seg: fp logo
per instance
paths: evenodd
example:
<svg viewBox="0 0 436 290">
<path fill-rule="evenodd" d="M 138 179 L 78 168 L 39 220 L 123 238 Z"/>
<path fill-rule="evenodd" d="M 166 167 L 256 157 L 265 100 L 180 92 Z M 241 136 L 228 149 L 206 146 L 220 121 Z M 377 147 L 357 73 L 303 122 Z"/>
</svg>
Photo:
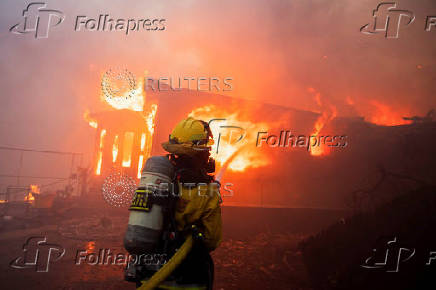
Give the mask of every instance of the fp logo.
<svg viewBox="0 0 436 290">
<path fill-rule="evenodd" d="M 364 263 L 361 267 L 369 269 L 378 269 L 382 268 L 386 269 L 386 272 L 399 272 L 399 267 L 400 263 L 408 260 L 413 257 L 415 253 L 415 249 L 410 249 L 398 246 L 396 237 L 392 240 L 387 242 L 387 246 L 384 252 L 378 253 L 376 248 L 372 250 L 374 254 L 366 259 Z M 375 261 L 376 259 L 380 259 L 379 261 Z"/>
<path fill-rule="evenodd" d="M 48 9 L 43 9 L 47 7 L 46 3 L 36 2 L 34 3 L 30 3 L 24 11 L 23 9 L 23 20 L 19 23 L 15 25 L 10 28 L 10 32 L 18 34 L 22 34 L 34 32 L 34 38 L 47 38 L 48 36 L 49 28 L 59 25 L 65 19 L 64 15 L 61 11 Z"/>
<path fill-rule="evenodd" d="M 230 125 L 220 125 L 219 128 L 218 139 L 217 137 L 216 153 L 218 154 L 222 135 L 223 136 L 228 136 L 228 143 L 231 144 L 235 144 L 241 141 L 246 135 L 246 130 L 238 126 Z M 211 126 L 211 123 L 217 121 L 226 121 L 226 119 L 211 119 L 209 122 L 209 126 Z M 225 129 L 224 132 L 220 129 Z"/>
<path fill-rule="evenodd" d="M 10 268 L 21 269 L 30 268 L 34 267 L 37 272 L 48 272 L 50 262 L 54 262 L 59 260 L 63 257 L 65 253 L 65 249 L 58 245 L 54 244 L 48 244 L 45 237 L 29 237 L 23 246 L 23 256 L 17 258 L 10 262 Z"/>
<path fill-rule="evenodd" d="M 380 3 L 374 11 L 373 9 L 373 16 L 372 23 L 369 23 L 361 27 L 360 31 L 365 34 L 374 34 L 382 32 L 385 32 L 385 38 L 398 38 L 401 25 L 407 26 L 413 22 L 415 18 L 414 14 L 411 11 L 395 9 L 397 4 L 393 2 L 387 2 L 385 3 Z"/>
</svg>

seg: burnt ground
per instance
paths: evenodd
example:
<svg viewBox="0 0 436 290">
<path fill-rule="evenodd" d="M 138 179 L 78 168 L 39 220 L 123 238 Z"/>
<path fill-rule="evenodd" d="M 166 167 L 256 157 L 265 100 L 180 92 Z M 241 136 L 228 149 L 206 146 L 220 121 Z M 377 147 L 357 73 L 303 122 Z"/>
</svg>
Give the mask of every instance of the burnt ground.
<svg viewBox="0 0 436 290">
<path fill-rule="evenodd" d="M 0 273 L 1 289 L 134 289 L 134 285 L 123 280 L 123 265 L 90 265 L 86 263 L 75 265 L 77 250 L 98 253 L 100 249 L 109 249 L 113 253 L 126 253 L 121 244 L 128 218 L 128 211 L 124 209 L 114 209 L 100 203 L 93 203 L 83 207 L 70 206 L 56 211 L 42 211 L 32 210 L 26 213 L 22 206 L 10 207 L 7 212 L 0 210 L 0 243 Z M 214 289 L 311 289 L 307 277 L 300 252 L 297 246 L 301 240 L 343 217 L 344 213 L 340 211 L 305 209 L 267 209 L 223 207 L 223 225 L 224 237 L 221 246 L 212 253 L 215 263 L 215 282 Z M 65 248 L 65 255 L 57 261 L 50 263 L 48 272 L 36 272 L 35 267 L 16 269 L 10 267 L 10 262 L 23 254 L 22 247 L 28 237 L 47 237 L 47 242 Z"/>
</svg>

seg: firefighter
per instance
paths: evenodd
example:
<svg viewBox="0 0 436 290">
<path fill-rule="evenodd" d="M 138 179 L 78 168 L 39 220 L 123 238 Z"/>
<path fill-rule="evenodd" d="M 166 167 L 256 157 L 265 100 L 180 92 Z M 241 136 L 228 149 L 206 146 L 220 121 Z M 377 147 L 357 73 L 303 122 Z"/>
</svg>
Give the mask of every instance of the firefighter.
<svg viewBox="0 0 436 290">
<path fill-rule="evenodd" d="M 215 162 L 210 156 L 211 145 L 213 144 L 213 137 L 207 122 L 191 118 L 187 118 L 178 123 L 167 140 L 162 146 L 169 154 L 165 158 L 159 157 L 151 157 L 144 166 L 143 179 L 153 180 L 163 172 L 169 172 L 164 176 L 174 175 L 173 180 L 177 187 L 177 194 L 174 202 L 173 211 L 169 210 L 172 218 L 168 219 L 164 218 L 164 224 L 169 222 L 169 225 L 163 225 L 164 231 L 171 234 L 163 238 L 165 246 L 165 250 L 171 259 L 165 266 L 174 265 L 171 271 L 161 269 L 147 275 L 137 285 L 139 289 L 150 289 L 155 286 L 147 286 L 147 283 L 152 284 L 153 279 L 160 275 L 157 289 L 212 289 L 214 272 L 214 267 L 210 252 L 218 247 L 222 239 L 219 182 L 215 181 L 213 174 L 215 170 Z M 133 252 L 139 245 L 148 245 L 151 237 L 160 231 L 151 228 L 156 222 L 149 223 L 145 220 L 141 222 L 134 222 L 139 219 L 131 216 L 129 222 L 131 229 L 130 234 L 126 234 L 125 247 Z M 153 212 L 147 204 L 146 211 L 140 212 L 144 219 L 153 219 Z M 138 203 L 131 206 L 131 214 L 137 214 L 134 210 L 141 210 L 142 204 Z M 165 204 L 156 198 L 146 198 L 147 203 Z M 138 232 L 140 232 L 150 236 L 139 241 Z M 188 251 L 183 247 L 189 240 L 191 244 Z M 165 163 L 169 161 L 173 167 L 168 171 Z M 181 258 L 175 256 L 180 255 L 183 251 L 188 253 Z M 149 228 L 137 228 L 140 224 Z M 172 232 L 172 223 L 176 238 Z M 180 259 L 173 264 L 173 259 Z"/>
<path fill-rule="evenodd" d="M 221 200 L 216 183 L 212 174 L 215 170 L 214 160 L 210 156 L 210 147 L 213 143 L 213 137 L 207 122 L 188 118 L 178 123 L 169 137 L 169 141 L 162 144 L 163 148 L 170 153 L 170 159 L 174 164 L 181 191 L 177 204 L 175 216 L 177 228 L 181 232 L 194 228 L 194 245 L 187 257 L 175 271 L 175 276 L 179 276 L 181 284 L 197 284 L 207 289 L 212 289 L 213 279 L 213 262 L 209 252 L 218 247 L 222 237 L 221 226 L 221 213 L 220 204 Z"/>
</svg>

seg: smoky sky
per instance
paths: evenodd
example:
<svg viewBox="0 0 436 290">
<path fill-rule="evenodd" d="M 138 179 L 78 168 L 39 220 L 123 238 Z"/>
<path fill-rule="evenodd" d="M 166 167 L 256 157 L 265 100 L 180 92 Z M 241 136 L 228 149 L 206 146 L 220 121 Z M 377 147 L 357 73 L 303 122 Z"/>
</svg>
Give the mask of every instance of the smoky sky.
<svg viewBox="0 0 436 290">
<path fill-rule="evenodd" d="M 0 3 L 0 69 L 1 73 L 0 144 L 21 147 L 91 152 L 94 140 L 94 132 L 83 120 L 84 109 L 100 110 L 100 77 L 109 68 L 124 67 L 141 77 L 146 69 L 151 76 L 212 76 L 233 78 L 233 90 L 226 95 L 300 109 L 315 111 L 319 109 L 307 88 L 312 87 L 331 103 L 338 106 L 338 116 L 365 115 L 370 100 L 374 99 L 410 114 L 423 114 L 436 105 L 434 94 L 435 68 L 436 30 L 428 32 L 424 29 L 427 15 L 436 15 L 436 3 L 432 1 L 396 1 L 398 8 L 413 11 L 416 17 L 412 25 L 401 27 L 398 39 L 385 39 L 382 34 L 366 35 L 359 32 L 360 27 L 372 21 L 372 11 L 378 6 L 378 1 L 323 0 L 263 1 L 132 1 L 46 1 L 48 8 L 63 11 L 66 20 L 50 30 L 48 39 L 36 39 L 31 35 L 10 34 L 9 28 L 22 20 L 22 12 L 29 2 L 8 0 Z M 152 18 L 166 19 L 166 29 L 162 31 L 136 31 L 126 35 L 122 32 L 74 31 L 75 18 L 79 15 L 97 19 L 100 14 L 108 14 L 113 18 L 131 19 Z M 345 97 L 351 97 L 355 103 L 354 108 L 345 104 Z"/>
</svg>

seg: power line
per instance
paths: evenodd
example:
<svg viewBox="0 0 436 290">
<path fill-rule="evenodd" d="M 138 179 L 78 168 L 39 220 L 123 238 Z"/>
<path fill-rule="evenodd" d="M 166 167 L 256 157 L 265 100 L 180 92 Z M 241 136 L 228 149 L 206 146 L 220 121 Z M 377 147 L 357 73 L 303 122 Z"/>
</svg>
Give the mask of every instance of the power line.
<svg viewBox="0 0 436 290">
<path fill-rule="evenodd" d="M 83 155 L 83 153 L 73 152 L 56 151 L 48 150 L 42 150 L 30 149 L 20 148 L 14 147 L 0 146 L 0 150 L 6 150 L 19 151 L 32 152 L 47 153 L 52 154 L 71 155 Z"/>
<path fill-rule="evenodd" d="M 62 180 L 66 180 L 69 179 L 64 177 L 60 177 L 38 176 L 33 176 L 15 175 L 8 175 L 0 174 L 0 177 L 6 177 L 15 178 L 19 177 L 26 178 L 30 178 L 47 179 L 55 179 Z"/>
</svg>

